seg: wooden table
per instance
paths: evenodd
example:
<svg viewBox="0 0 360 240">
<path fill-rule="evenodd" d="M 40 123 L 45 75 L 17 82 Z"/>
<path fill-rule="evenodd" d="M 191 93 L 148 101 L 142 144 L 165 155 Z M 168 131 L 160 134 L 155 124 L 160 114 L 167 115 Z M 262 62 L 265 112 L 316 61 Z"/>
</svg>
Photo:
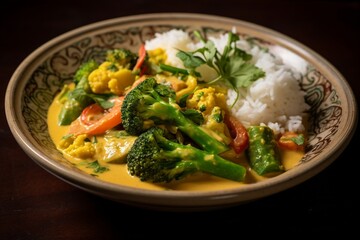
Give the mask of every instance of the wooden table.
<svg viewBox="0 0 360 240">
<path fill-rule="evenodd" d="M 194 12 L 221 15 L 251 22 L 276 30 L 301 42 L 320 54 L 336 67 L 344 76 L 351 86 L 356 96 L 360 96 L 359 28 L 360 5 L 358 1 L 318 1 L 314 3 L 302 3 L 298 1 L 238 1 L 234 0 L 208 1 L 143 1 L 139 0 L 123 1 L 79 1 L 75 0 L 49 1 L 38 0 L 30 1 L 19 1 L 3 0 L 1 4 L 0 25 L 0 89 L 1 93 L 0 132 L 0 239 L 131 239 L 189 237 L 192 230 L 192 236 L 201 238 L 216 237 L 223 239 L 233 236 L 238 240 L 248 233 L 254 236 L 270 236 L 275 237 L 292 233 L 298 236 L 317 232 L 322 235 L 340 233 L 344 235 L 359 232 L 352 219 L 359 220 L 359 201 L 354 197 L 359 192 L 359 171 L 354 165 L 360 161 L 357 150 L 360 136 L 358 130 L 348 147 L 335 162 L 315 177 L 291 189 L 248 204 L 214 211 L 186 213 L 160 212 L 132 207 L 110 201 L 80 190 L 60 180 L 42 169 L 25 154 L 14 139 L 7 125 L 4 110 L 4 97 L 7 84 L 12 74 L 24 58 L 42 44 L 63 33 L 83 25 L 107 19 L 129 15 L 156 12 Z"/>
</svg>

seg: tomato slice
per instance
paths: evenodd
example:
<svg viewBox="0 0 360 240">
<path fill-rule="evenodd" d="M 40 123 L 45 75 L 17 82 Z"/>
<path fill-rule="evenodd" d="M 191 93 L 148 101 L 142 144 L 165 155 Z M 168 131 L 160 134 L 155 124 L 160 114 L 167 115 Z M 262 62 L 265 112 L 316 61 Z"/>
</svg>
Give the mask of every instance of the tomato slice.
<svg viewBox="0 0 360 240">
<path fill-rule="evenodd" d="M 84 109 L 81 114 L 79 118 L 72 122 L 70 126 L 69 133 L 76 135 L 87 133 L 85 134 L 94 135 L 102 134 L 106 131 L 113 128 L 121 123 L 121 107 L 124 99 L 124 95 L 120 97 L 117 97 L 109 100 L 114 102 L 114 106 L 111 108 L 106 110 L 96 103 L 89 106 Z"/>
<path fill-rule="evenodd" d="M 225 114 L 225 122 L 228 127 L 230 131 L 230 133 L 233 138 L 233 139 L 230 145 L 238 155 L 241 153 L 248 147 L 249 143 L 249 137 L 246 129 L 241 122 L 231 115 L 227 114 Z"/>
<path fill-rule="evenodd" d="M 80 120 L 82 124 L 84 124 L 88 126 L 95 124 L 95 122 L 99 121 L 104 115 L 104 109 L 98 104 L 93 104 L 85 108 L 80 116 Z"/>
</svg>

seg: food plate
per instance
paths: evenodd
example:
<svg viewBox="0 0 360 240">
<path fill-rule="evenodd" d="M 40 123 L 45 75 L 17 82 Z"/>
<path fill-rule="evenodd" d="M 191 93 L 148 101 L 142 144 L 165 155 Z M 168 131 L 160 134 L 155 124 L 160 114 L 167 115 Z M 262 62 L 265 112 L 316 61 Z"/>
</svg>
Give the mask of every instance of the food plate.
<svg viewBox="0 0 360 240">
<path fill-rule="evenodd" d="M 186 13 L 156 13 L 110 19 L 84 26 L 56 37 L 38 48 L 25 59 L 14 73 L 8 85 L 5 101 L 7 119 L 14 137 L 25 152 L 39 165 L 57 177 L 81 189 L 103 197 L 123 203 L 150 208 L 172 210 L 204 210 L 241 204 L 271 195 L 299 184 L 319 173 L 336 159 L 347 146 L 351 139 L 357 123 L 357 108 L 353 93 L 344 77 L 326 60 L 306 46 L 278 32 L 252 23 L 220 16 Z M 49 135 L 47 124 L 47 111 L 53 99 L 65 82 L 71 81 L 72 76 L 83 60 L 98 56 L 102 50 L 123 47 L 136 51 L 144 41 L 153 37 L 155 32 L 164 32 L 175 28 L 187 31 L 199 30 L 208 35 L 234 31 L 243 36 L 253 39 L 254 43 L 267 48 L 282 59 L 288 65 L 302 73 L 301 87 L 306 93 L 305 98 L 310 107 L 308 134 L 309 139 L 306 148 L 306 153 L 297 166 L 282 174 L 264 181 L 239 187 L 240 188 L 211 191 L 154 191 L 120 185 L 99 180 L 79 170 L 69 163 L 55 147 Z"/>
</svg>

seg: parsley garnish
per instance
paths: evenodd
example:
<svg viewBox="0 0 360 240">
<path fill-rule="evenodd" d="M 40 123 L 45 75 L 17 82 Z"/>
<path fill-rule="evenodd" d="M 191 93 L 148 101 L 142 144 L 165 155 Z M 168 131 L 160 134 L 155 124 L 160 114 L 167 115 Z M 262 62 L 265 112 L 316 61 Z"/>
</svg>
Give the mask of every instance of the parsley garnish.
<svg viewBox="0 0 360 240">
<path fill-rule="evenodd" d="M 290 140 L 294 142 L 295 144 L 299 145 L 303 145 L 305 141 L 305 138 L 303 134 L 299 134 L 299 135 L 295 137 L 291 137 Z"/>
<path fill-rule="evenodd" d="M 214 43 L 210 40 L 206 41 L 197 30 L 193 33 L 204 42 L 205 46 L 192 52 L 187 52 L 180 50 L 179 51 L 176 56 L 181 59 L 185 67 L 191 71 L 194 75 L 199 76 L 200 74 L 196 72 L 196 68 L 206 63 L 210 67 L 215 70 L 218 75 L 215 79 L 211 80 L 208 84 L 212 84 L 219 81 L 222 81 L 230 87 L 236 92 L 236 98 L 232 105 L 233 106 L 239 98 L 239 88 L 243 87 L 245 88 L 251 85 L 252 83 L 260 78 L 265 76 L 265 72 L 248 61 L 252 60 L 252 56 L 236 46 L 236 42 L 240 39 L 238 35 L 236 35 L 231 32 L 228 33 L 228 40 L 222 54 L 217 50 Z"/>
<path fill-rule="evenodd" d="M 94 173 L 102 173 L 109 170 L 110 169 L 104 166 L 101 166 L 97 160 L 89 163 L 88 163 L 86 167 L 88 168 L 92 168 Z"/>
</svg>

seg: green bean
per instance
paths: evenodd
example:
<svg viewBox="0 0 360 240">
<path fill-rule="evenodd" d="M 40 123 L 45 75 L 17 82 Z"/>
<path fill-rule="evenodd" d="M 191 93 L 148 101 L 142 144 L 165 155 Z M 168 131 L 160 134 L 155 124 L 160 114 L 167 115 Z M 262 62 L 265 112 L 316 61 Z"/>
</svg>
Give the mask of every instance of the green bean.
<svg viewBox="0 0 360 240">
<path fill-rule="evenodd" d="M 252 126 L 247 129 L 249 136 L 249 146 L 246 152 L 249 159 L 250 166 L 256 173 L 260 175 L 264 175 L 270 173 L 283 172 L 283 166 L 280 159 L 280 156 L 276 141 L 272 129 L 266 126 Z"/>
</svg>

